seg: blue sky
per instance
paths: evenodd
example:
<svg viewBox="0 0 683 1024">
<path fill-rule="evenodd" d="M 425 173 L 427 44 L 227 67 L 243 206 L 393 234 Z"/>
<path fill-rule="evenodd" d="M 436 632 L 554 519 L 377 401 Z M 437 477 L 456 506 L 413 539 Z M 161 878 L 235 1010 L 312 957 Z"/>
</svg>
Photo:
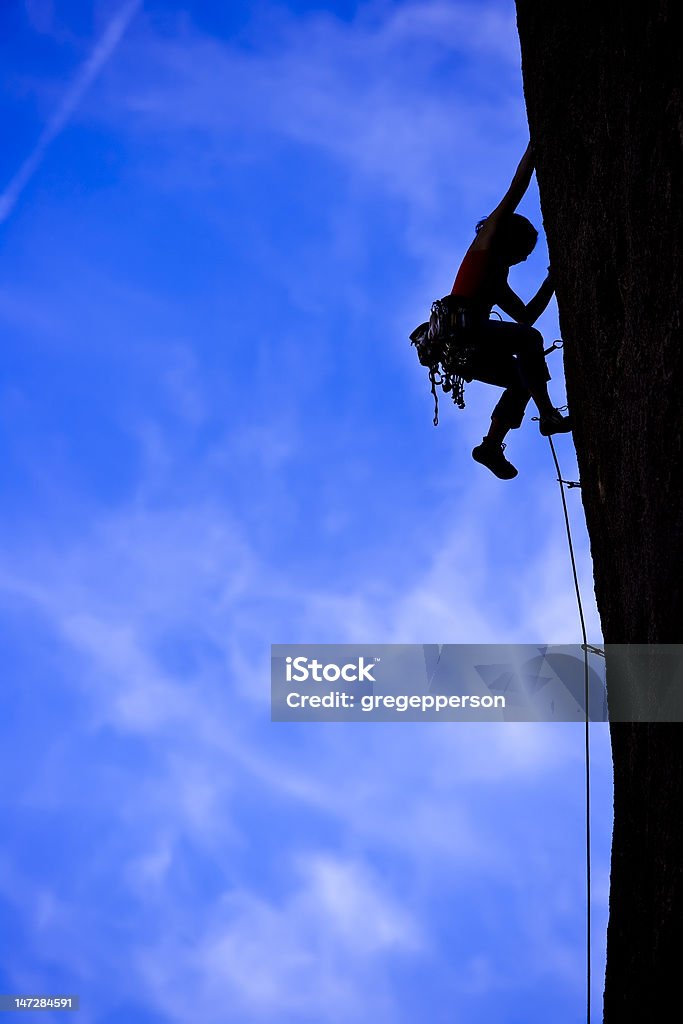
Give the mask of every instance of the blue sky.
<svg viewBox="0 0 683 1024">
<path fill-rule="evenodd" d="M 269 646 L 289 642 L 571 643 L 580 638 L 560 502 L 548 445 L 530 420 L 510 437 L 508 453 L 521 472 L 510 484 L 497 481 L 471 460 L 499 391 L 472 383 L 464 413 L 442 402 L 440 427 L 434 430 L 428 382 L 406 337 L 450 286 L 475 224 L 501 197 L 527 142 L 513 2 L 218 3 L 213 0 L 14 0 L 0 12 L 4 125 L 0 317 L 3 333 L 0 605 L 4 664 L 0 905 L 4 922 L 1 991 L 77 991 L 83 1024 L 386 1022 L 575 1022 L 584 1010 L 583 731 L 571 725 L 288 725 L 269 722 Z M 606 727 L 592 727 L 595 1014 L 600 1007 L 611 829 L 611 770 Z M 590 638 L 600 639 L 579 491 L 568 492 Z M 543 235 L 536 252 L 510 279 L 523 298 L 532 295 L 548 264 Z M 571 438 L 557 443 L 565 477 L 577 478 Z M 551 395 L 564 401 L 561 355 L 553 355 Z M 559 335 L 554 302 L 538 324 L 548 341 Z M 535 181 L 520 209 L 541 225 Z"/>
</svg>

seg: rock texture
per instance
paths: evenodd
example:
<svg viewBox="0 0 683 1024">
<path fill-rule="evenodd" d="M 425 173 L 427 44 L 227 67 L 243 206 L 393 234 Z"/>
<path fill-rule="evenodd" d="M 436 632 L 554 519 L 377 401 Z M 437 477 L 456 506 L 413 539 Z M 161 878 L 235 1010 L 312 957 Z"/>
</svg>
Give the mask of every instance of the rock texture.
<svg viewBox="0 0 683 1024">
<path fill-rule="evenodd" d="M 683 4 L 660 0 L 620 2 L 573 0 L 516 0 L 526 102 L 563 336 L 566 378 L 594 568 L 596 595 L 606 644 L 672 644 L 683 640 L 683 423 L 683 268 L 680 261 L 683 220 Z M 665 1021 L 681 1016 L 678 968 L 683 960 L 683 725 L 611 723 L 615 795 L 605 1008 L 605 1024 Z M 643 684 L 642 705 L 650 704 L 664 678 L 653 673 Z M 618 703 L 617 685 L 608 660 L 607 673 L 610 708 Z"/>
</svg>

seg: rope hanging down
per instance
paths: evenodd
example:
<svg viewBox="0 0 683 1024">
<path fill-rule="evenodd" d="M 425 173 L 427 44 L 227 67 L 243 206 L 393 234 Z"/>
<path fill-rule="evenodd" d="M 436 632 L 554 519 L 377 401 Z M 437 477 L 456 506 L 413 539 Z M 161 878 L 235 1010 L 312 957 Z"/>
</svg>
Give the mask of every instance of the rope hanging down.
<svg viewBox="0 0 683 1024">
<path fill-rule="evenodd" d="M 562 501 L 569 551 L 582 635 L 584 656 L 585 744 L 586 843 L 586 905 L 587 909 L 586 920 L 587 949 L 586 962 L 587 990 L 587 1005 L 586 1014 L 587 1024 L 591 1022 L 591 877 L 590 806 L 590 756 L 589 733 L 589 652 L 605 655 L 597 648 L 588 644 L 583 609 L 564 488 L 581 487 L 580 483 L 565 480 L 562 476 L 552 437 L 547 436 L 556 470 Z"/>
</svg>

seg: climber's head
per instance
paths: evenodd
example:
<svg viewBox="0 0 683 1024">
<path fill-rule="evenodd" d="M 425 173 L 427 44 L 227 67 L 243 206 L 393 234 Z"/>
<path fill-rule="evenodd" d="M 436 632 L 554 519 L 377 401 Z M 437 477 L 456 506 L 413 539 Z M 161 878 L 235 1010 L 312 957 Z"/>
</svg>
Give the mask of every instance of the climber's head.
<svg viewBox="0 0 683 1024">
<path fill-rule="evenodd" d="M 538 232 L 528 219 L 521 215 L 514 213 L 501 220 L 496 229 L 495 236 L 495 245 L 502 258 L 507 265 L 513 265 L 525 261 L 535 247 L 538 237 Z M 477 232 L 482 227 L 486 219 L 477 223 Z"/>
</svg>

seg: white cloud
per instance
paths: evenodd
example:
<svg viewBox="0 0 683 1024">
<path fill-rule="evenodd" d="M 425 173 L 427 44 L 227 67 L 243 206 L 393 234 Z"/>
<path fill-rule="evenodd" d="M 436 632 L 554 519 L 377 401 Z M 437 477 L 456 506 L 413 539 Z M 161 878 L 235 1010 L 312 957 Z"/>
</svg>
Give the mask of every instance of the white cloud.
<svg viewBox="0 0 683 1024">
<path fill-rule="evenodd" d="M 422 948 L 421 928 L 414 915 L 391 894 L 380 876 L 359 860 L 313 851 L 298 855 L 295 865 L 285 853 L 282 872 L 288 888 L 279 899 L 268 899 L 247 889 L 226 890 L 207 914 L 199 941 L 187 942 L 182 924 L 166 921 L 160 950 L 137 950 L 138 968 L 154 993 L 156 1003 L 174 1020 L 184 1021 L 197 1016 L 208 1022 L 225 1020 L 226 1011 L 248 1021 L 296 1013 L 328 1020 L 369 1019 L 373 1009 L 380 1010 L 389 998 L 382 958 L 393 951 L 414 952 Z"/>
<path fill-rule="evenodd" d="M 453 492 L 443 500 L 454 516 L 433 539 L 432 559 L 415 565 L 409 585 L 395 591 L 391 584 L 391 552 L 387 550 L 386 579 L 364 580 L 360 551 L 355 587 L 303 587 L 262 558 L 252 529 L 216 498 L 208 501 L 201 471 L 183 496 L 158 508 L 153 497 L 166 478 L 162 459 L 155 484 L 60 548 L 17 548 L 5 557 L 2 585 L 7 601 L 17 596 L 38 608 L 60 640 L 62 661 L 86 708 L 85 728 L 138 739 L 151 756 L 154 770 L 138 780 L 134 763 L 124 774 L 125 800 L 114 789 L 99 796 L 122 816 L 115 872 L 137 903 L 146 923 L 146 939 L 126 953 L 126 969 L 139 975 L 148 998 L 179 1022 L 188 1019 L 190 992 L 209 1024 L 229 1005 L 246 1020 L 268 1019 L 276 1005 L 335 1022 L 359 1012 L 372 968 L 378 1014 L 385 1013 L 391 990 L 380 963 L 393 951 L 412 955 L 435 938 L 396 880 L 376 878 L 372 858 L 402 858 L 420 878 L 439 870 L 458 873 L 460 879 L 523 883 L 525 851 L 547 841 L 548 819 L 532 815 L 525 840 L 505 833 L 506 822 L 531 786 L 542 806 L 552 783 L 580 792 L 581 737 L 569 730 L 530 725 L 466 728 L 452 726 L 314 727 L 288 739 L 267 722 L 267 642 L 274 636 L 393 641 L 510 640 L 561 621 L 572 606 L 561 533 L 552 529 L 521 575 L 519 613 L 514 624 L 487 598 L 499 577 L 489 549 L 498 510 L 485 500 L 487 481 L 474 488 L 463 505 Z M 215 912 L 203 902 L 177 895 L 175 876 L 185 843 L 230 865 L 235 852 L 260 839 L 243 824 L 246 797 L 291 808 L 298 821 L 323 822 L 341 837 L 334 849 L 306 855 L 307 835 L 281 835 L 281 854 L 291 865 L 286 892 L 277 897 L 242 868 Z M 579 910 L 558 902 L 534 908 L 528 923 L 528 948 L 557 944 L 544 969 L 571 984 L 580 977 L 577 951 L 556 937 Z M 462 968 L 462 992 L 475 992 L 489 975 L 473 951 L 474 961 Z M 195 653 L 178 667 L 164 646 L 169 637 Z M 106 970 L 107 951 L 92 950 L 93 969 Z M 550 884 L 558 866 L 540 868 L 539 885 Z M 78 799 L 61 783 L 57 798 L 61 806 Z M 56 798 L 47 791 L 33 793 L 34 807 Z M 343 992 L 339 990 L 339 963 L 347 964 Z M 323 967 L 303 985 L 321 954 Z M 71 756 L 77 764 L 78 733 L 74 733 Z M 42 899 L 37 918 L 52 904 Z M 523 595 L 536 586 L 536 602 Z M 564 599 L 554 596 L 562 578 Z M 498 806 L 494 821 L 485 809 Z"/>
<path fill-rule="evenodd" d="M 114 852 L 103 846 L 104 873 L 134 898 L 146 934 L 116 957 L 123 974 L 142 973 L 149 998 L 177 1020 L 224 1021 L 226 1005 L 245 1020 L 275 1020 L 275 1008 L 321 1020 L 396 1019 L 389 982 L 381 969 L 389 955 L 418 956 L 434 939 L 418 897 L 439 891 L 439 872 L 452 872 L 463 935 L 474 911 L 464 890 L 473 879 L 494 879 L 503 889 L 515 875 L 523 904 L 526 854 L 547 839 L 547 819 L 535 814 L 524 839 L 505 831 L 507 820 L 537 797 L 545 814 L 549 785 L 580 786 L 580 736 L 544 726 L 304 728 L 294 735 L 268 723 L 268 644 L 271 639 L 407 642 L 550 640 L 577 634 L 564 537 L 549 503 L 547 530 L 522 566 L 513 559 L 504 571 L 513 602 L 495 600 L 502 581 L 495 543 L 524 505 L 496 481 L 466 475 L 454 454 L 441 469 L 440 516 L 430 519 L 429 555 L 407 528 L 401 546 L 414 557 L 397 584 L 394 552 L 379 539 L 374 579 L 364 573 L 362 542 L 343 550 L 343 575 L 321 582 L 312 571 L 316 550 L 301 551 L 298 581 L 272 555 L 283 519 L 302 510 L 288 490 L 289 470 L 304 442 L 312 447 L 297 468 L 311 470 L 316 438 L 305 442 L 304 423 L 282 411 L 207 443 L 188 472 L 153 409 L 133 430 L 143 455 L 143 472 L 134 496 L 105 514 L 79 512 L 80 534 L 53 546 L 47 539 L 6 552 L 1 582 L 8 603 L 19 597 L 48 623 L 68 685 L 81 696 L 84 717 L 60 742 L 71 767 L 31 793 L 34 808 L 96 799 L 112 812 L 118 831 Z M 344 168 L 350 179 L 404 202 L 422 275 L 435 277 L 435 231 L 456 193 L 459 213 L 484 207 L 497 182 L 473 176 L 481 161 L 507 168 L 524 133 L 510 7 L 431 3 L 383 6 L 348 26 L 327 15 L 308 18 L 249 52 L 180 27 L 165 38 L 143 35 L 122 54 L 124 107 L 136 126 L 175 153 L 165 184 L 204 184 L 230 160 L 262 160 L 275 139 L 315 149 Z M 102 794 L 83 793 L 79 740 L 111 734 L 147 757 L 143 773 L 134 757 Z M 510 79 L 492 100 L 436 91 L 425 71 L 473 53 Z M 197 363 L 180 344 L 173 348 L 161 388 L 178 403 L 188 432 L 202 424 L 210 406 Z M 187 845 L 222 865 L 221 896 L 203 899 L 177 882 Z M 491 985 L 496 963 L 479 949 L 461 966 L 460 990 L 476 992 Z M 258 467 L 258 488 L 226 498 L 221 481 L 236 460 Z M 548 949 L 577 910 L 563 901 L 548 901 L 540 933 Z M 281 853 L 282 874 L 265 881 L 243 860 L 253 844 L 273 866 Z M 106 976 L 111 950 L 103 947 L 100 924 L 92 931 L 92 969 Z M 285 340 L 281 377 L 291 381 L 307 358 Z M 61 905 L 43 890 L 31 908 L 47 928 Z M 397 861 L 423 888 L 413 890 L 376 866 Z M 347 512 L 333 491 L 322 512 L 334 529 Z M 573 978 L 574 961 L 561 943 L 552 971 Z M 290 812 L 291 832 L 279 822 L 269 834 L 268 806 Z M 308 824 L 330 834 L 329 847 L 296 830 Z M 546 502 L 544 487 L 528 483 L 528 505 Z M 348 467 L 347 424 L 334 435 Z M 74 934 L 86 913 L 76 906 L 69 921 Z M 558 868 L 544 865 L 540 880 L 548 885 Z M 524 914 L 510 900 L 510 916 L 517 927 Z M 466 427 L 457 424 L 453 443 L 463 446 Z M 404 310 L 387 313 L 403 330 Z"/>
<path fill-rule="evenodd" d="M 178 186 L 218 184 L 217 170 L 227 162 L 273 159 L 272 145 L 278 138 L 314 148 L 338 161 L 349 174 L 425 212 L 437 213 L 440 201 L 458 202 L 462 192 L 479 207 L 490 183 L 479 171 L 484 161 L 498 167 L 501 152 L 523 145 L 525 129 L 519 103 L 519 56 L 512 10 L 496 5 L 434 3 L 404 4 L 384 10 L 381 17 L 359 17 L 349 25 L 328 15 L 273 19 L 254 47 L 220 42 L 183 22 L 162 37 L 152 31 L 137 41 L 139 55 L 129 51 L 131 61 L 110 99 L 112 116 L 126 110 L 130 128 L 137 123 L 146 138 L 167 145 L 183 134 L 191 143 L 191 155 Z M 457 78 L 473 57 L 497 79 L 495 98 Z M 434 75 L 443 77 L 442 95 L 434 88 Z M 177 152 L 172 159 L 177 172 L 183 165 Z M 266 152 L 259 144 L 268 139 Z"/>
<path fill-rule="evenodd" d="M 141 0 L 128 0 L 110 20 L 102 36 L 78 73 L 73 83 L 66 93 L 57 109 L 49 120 L 32 151 L 16 172 L 0 196 L 0 223 L 10 215 L 25 188 L 43 161 L 50 146 L 66 125 L 94 81 L 108 61 L 119 44 L 132 19 L 140 8 Z M 43 4 L 38 4 L 34 1 L 29 8 L 36 23 L 42 26 L 48 24 L 51 16 L 51 9 Z"/>
</svg>

